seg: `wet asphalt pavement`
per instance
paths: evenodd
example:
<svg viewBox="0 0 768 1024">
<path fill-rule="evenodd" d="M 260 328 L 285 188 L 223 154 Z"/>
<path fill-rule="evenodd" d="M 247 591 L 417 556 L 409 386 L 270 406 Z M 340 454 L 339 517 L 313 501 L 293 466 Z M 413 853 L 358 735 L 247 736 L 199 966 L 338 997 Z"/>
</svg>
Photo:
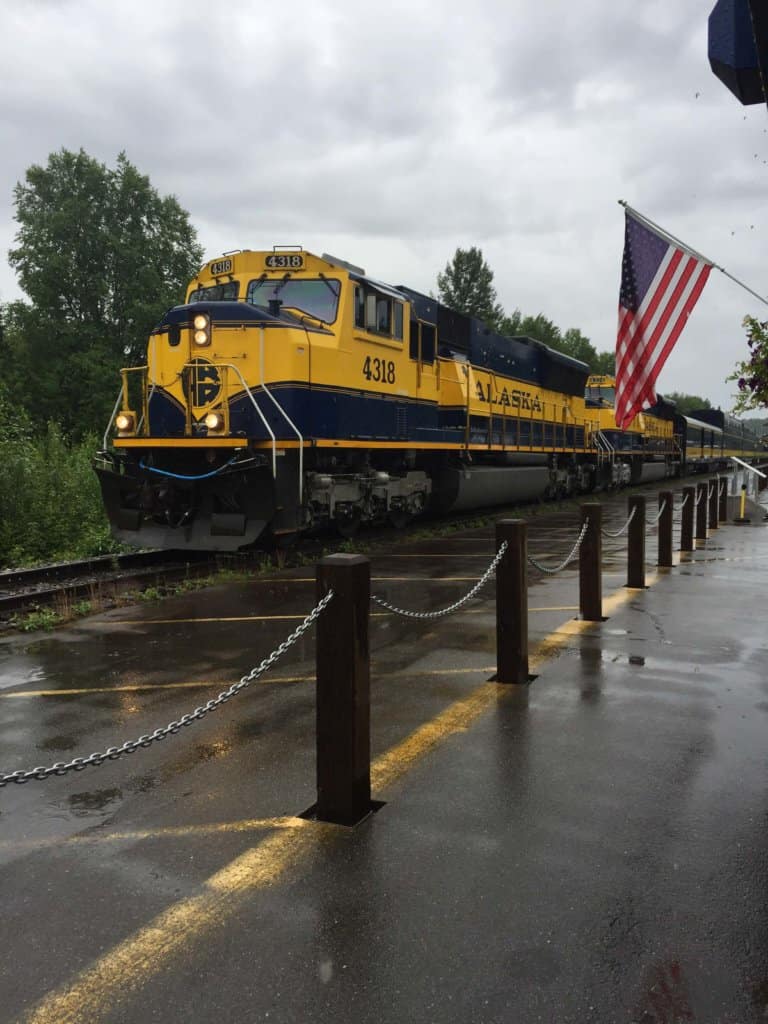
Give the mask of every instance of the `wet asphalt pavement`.
<svg viewBox="0 0 768 1024">
<path fill-rule="evenodd" d="M 496 687 L 493 589 L 447 620 L 413 622 L 377 612 L 371 619 L 373 796 L 385 805 L 353 830 L 296 818 L 314 802 L 314 638 L 308 633 L 265 677 L 204 721 L 115 763 L 0 791 L 0 880 L 5 946 L 0 982 L 2 1021 L 136 1023 L 145 1021 L 396 1022 L 608 1022 L 745 1024 L 768 1019 L 768 653 L 764 616 L 768 534 L 761 525 L 720 527 L 690 559 L 656 577 L 654 530 L 648 532 L 649 590 L 627 591 L 624 538 L 604 541 L 606 622 L 579 623 L 577 567 L 551 577 L 529 570 L 529 632 L 535 681 L 527 688 Z M 0 638 L 0 772 L 69 760 L 153 730 L 214 696 L 275 648 L 315 603 L 311 568 L 109 612 L 47 635 Z M 407 608 L 440 609 L 467 591 L 494 556 L 491 530 L 408 543 L 372 559 L 372 591 Z M 578 531 L 576 510 L 529 520 L 530 552 L 553 565 L 570 549 Z M 615 530 L 625 519 L 626 498 L 607 501 L 605 527 Z"/>
</svg>

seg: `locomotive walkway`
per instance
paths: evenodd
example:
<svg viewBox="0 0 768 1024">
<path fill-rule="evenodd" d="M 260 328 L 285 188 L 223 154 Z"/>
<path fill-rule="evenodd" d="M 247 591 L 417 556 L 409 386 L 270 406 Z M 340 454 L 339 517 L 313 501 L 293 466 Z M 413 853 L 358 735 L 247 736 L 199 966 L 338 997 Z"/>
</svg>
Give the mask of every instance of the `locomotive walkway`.
<svg viewBox="0 0 768 1024">
<path fill-rule="evenodd" d="M 553 577 L 532 569 L 529 582 L 530 687 L 496 685 L 493 592 L 444 619 L 406 620 L 374 608 L 371 623 L 373 797 L 384 805 L 353 829 L 296 817 L 314 801 L 314 639 L 310 631 L 251 689 L 199 725 L 120 762 L 0 790 L 0 896 L 5 944 L 0 989 L 3 1021 L 137 1024 L 144 1021 L 500 1024 L 608 1022 L 750 1024 L 768 1017 L 768 649 L 764 614 L 768 529 L 755 518 L 751 526 L 722 525 L 672 569 L 654 571 L 655 543 L 649 538 L 647 589 L 627 589 L 623 538 L 604 541 L 603 623 L 579 620 L 576 565 Z M 137 735 L 217 693 L 297 626 L 316 599 L 312 571 L 295 572 L 100 616 L 48 637 L 0 641 L 0 762 L 5 770 L 103 749 L 119 737 Z M 488 530 L 417 542 L 372 561 L 372 590 L 395 604 L 430 610 L 445 607 L 486 569 L 494 546 Z M 571 549 L 578 523 L 574 511 L 529 526 L 532 555 L 552 565 Z M 614 533 L 626 517 L 619 502 L 603 521 Z"/>
</svg>

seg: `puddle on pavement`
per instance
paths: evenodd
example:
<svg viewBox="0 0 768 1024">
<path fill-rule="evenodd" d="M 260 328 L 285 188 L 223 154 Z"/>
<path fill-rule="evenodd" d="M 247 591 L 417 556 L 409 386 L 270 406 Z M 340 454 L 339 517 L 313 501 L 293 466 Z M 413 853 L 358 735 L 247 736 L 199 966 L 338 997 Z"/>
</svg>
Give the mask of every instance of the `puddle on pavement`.
<svg viewBox="0 0 768 1024">
<path fill-rule="evenodd" d="M 69 795 L 68 802 L 73 813 L 79 816 L 86 816 L 94 811 L 101 811 L 117 800 L 121 800 L 123 795 L 121 788 L 110 788 Z"/>
<path fill-rule="evenodd" d="M 78 742 L 72 737 L 59 735 L 51 737 L 39 744 L 39 749 L 49 751 L 68 751 L 74 749 Z"/>
</svg>

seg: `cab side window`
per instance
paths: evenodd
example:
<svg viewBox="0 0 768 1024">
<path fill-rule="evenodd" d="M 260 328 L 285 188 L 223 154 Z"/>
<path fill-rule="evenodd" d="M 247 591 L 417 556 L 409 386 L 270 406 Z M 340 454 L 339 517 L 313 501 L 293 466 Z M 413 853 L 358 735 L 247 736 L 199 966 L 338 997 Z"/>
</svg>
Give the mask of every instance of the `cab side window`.
<svg viewBox="0 0 768 1024">
<path fill-rule="evenodd" d="M 404 336 L 404 303 L 382 293 L 371 287 L 358 284 L 355 286 L 354 303 L 354 322 L 356 327 L 369 332 L 402 341 Z"/>
<path fill-rule="evenodd" d="M 355 291 L 355 303 L 354 307 L 355 313 L 355 326 L 365 330 L 365 295 L 362 286 L 356 284 Z"/>
</svg>

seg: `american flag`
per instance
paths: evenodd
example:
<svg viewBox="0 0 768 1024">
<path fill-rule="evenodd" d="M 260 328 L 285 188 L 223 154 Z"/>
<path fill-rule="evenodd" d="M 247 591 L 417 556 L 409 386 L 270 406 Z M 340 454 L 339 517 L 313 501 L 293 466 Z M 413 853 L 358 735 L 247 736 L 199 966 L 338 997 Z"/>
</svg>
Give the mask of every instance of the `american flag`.
<svg viewBox="0 0 768 1024">
<path fill-rule="evenodd" d="M 712 266 L 704 258 L 665 238 L 637 219 L 627 209 L 619 307 L 619 319 L 616 350 L 616 392 L 615 413 L 618 426 L 624 430 L 637 413 L 656 403 L 655 382 L 702 291 Z"/>
</svg>

